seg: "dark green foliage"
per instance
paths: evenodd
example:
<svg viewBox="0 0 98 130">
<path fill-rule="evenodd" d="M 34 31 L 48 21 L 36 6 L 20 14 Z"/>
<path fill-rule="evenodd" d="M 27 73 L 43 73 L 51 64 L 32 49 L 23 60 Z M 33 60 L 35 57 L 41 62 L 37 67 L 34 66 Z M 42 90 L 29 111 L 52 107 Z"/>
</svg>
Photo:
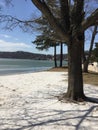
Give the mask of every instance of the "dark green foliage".
<svg viewBox="0 0 98 130">
<path fill-rule="evenodd" d="M 38 36 L 37 36 L 36 40 L 32 42 L 32 43 L 36 45 L 36 48 L 40 50 L 45 50 L 43 49 L 48 50 L 48 48 L 55 46 L 56 43 L 50 39 L 42 35 Z"/>
</svg>

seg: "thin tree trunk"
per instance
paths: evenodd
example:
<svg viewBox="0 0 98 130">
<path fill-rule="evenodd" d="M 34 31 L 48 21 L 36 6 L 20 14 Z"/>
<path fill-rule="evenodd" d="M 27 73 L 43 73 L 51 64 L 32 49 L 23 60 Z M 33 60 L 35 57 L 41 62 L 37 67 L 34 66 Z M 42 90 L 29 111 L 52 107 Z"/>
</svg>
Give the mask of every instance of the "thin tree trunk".
<svg viewBox="0 0 98 130">
<path fill-rule="evenodd" d="M 60 46 L 60 67 L 62 67 L 63 59 L 63 43 L 61 43 Z"/>
<path fill-rule="evenodd" d="M 57 63 L 56 56 L 56 43 L 54 46 L 54 61 L 55 67 L 57 67 Z"/>
<path fill-rule="evenodd" d="M 94 29 L 92 36 L 91 42 L 90 45 L 89 53 L 87 58 L 84 63 L 83 68 L 83 72 L 87 72 L 86 73 L 88 72 L 88 68 L 89 62 L 91 55 L 93 47 L 94 41 L 97 31 L 97 26 L 95 26 Z"/>
</svg>

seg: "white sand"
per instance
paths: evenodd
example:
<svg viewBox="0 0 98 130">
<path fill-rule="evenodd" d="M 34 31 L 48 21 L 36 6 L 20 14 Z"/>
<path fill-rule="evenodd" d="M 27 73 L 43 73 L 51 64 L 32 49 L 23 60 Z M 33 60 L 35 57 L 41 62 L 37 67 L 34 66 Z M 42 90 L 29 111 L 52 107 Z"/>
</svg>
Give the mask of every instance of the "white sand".
<svg viewBox="0 0 98 130">
<path fill-rule="evenodd" d="M 86 102 L 77 104 L 71 103 L 63 103 L 59 102 L 55 96 L 61 93 L 66 91 L 67 87 L 67 72 L 38 72 L 38 73 L 14 75 L 6 76 L 0 76 L 0 130 L 98 130 L 98 104 L 95 104 Z M 85 92 L 87 96 L 98 98 L 98 87 L 90 85 L 85 85 Z"/>
</svg>

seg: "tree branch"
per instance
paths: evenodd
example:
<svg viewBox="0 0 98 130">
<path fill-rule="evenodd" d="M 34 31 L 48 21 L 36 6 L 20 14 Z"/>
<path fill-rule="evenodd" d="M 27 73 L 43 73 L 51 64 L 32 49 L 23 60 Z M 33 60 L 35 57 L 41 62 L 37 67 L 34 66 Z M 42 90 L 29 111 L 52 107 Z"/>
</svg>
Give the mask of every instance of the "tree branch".
<svg viewBox="0 0 98 130">
<path fill-rule="evenodd" d="M 82 22 L 82 27 L 83 31 L 84 31 L 91 26 L 98 25 L 98 7 L 89 17 Z"/>
<path fill-rule="evenodd" d="M 0 15 L 0 23 L 3 23 L 4 29 L 12 30 L 18 26 L 25 32 L 29 32 L 27 31 L 33 32 L 34 27 L 35 29 L 35 24 L 34 24 L 36 20 L 37 20 L 39 19 L 29 20 L 21 20 L 17 18 L 10 15 L 2 15 L 4 14 Z"/>
<path fill-rule="evenodd" d="M 76 26 L 80 26 L 81 23 L 84 17 L 83 12 L 84 14 L 83 10 L 84 6 L 84 0 L 80 1 L 82 0 L 74 0 L 74 5 L 71 12 L 71 18 L 72 24 L 75 24 Z"/>
<path fill-rule="evenodd" d="M 63 40 L 61 41 L 68 42 L 69 41 L 69 37 L 65 32 L 64 27 L 63 29 L 61 25 L 55 17 L 54 17 L 49 8 L 43 0 L 41 3 L 41 0 L 31 0 L 34 5 L 43 13 L 48 20 L 48 21 L 51 26 L 55 31 L 55 32 L 59 32 L 58 38 L 59 37 L 61 39 Z"/>
<path fill-rule="evenodd" d="M 72 35 L 72 37 L 77 37 L 77 34 L 78 36 L 81 31 L 81 24 L 84 18 L 83 10 L 84 8 L 84 0 L 80 1 L 82 0 L 74 0 L 74 6 L 73 6 L 70 14 L 71 14 L 70 18 L 71 16 L 71 28 L 70 28 Z"/>
<path fill-rule="evenodd" d="M 60 0 L 61 10 L 61 15 L 63 28 L 65 29 L 65 32 L 68 32 L 70 27 L 69 12 L 69 5 L 68 0 Z"/>
</svg>

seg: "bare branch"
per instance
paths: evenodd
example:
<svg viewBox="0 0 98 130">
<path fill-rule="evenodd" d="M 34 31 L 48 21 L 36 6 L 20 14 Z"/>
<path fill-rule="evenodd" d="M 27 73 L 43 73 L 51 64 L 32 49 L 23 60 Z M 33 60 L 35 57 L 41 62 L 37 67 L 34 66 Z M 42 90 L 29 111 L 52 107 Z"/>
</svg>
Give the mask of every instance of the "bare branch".
<svg viewBox="0 0 98 130">
<path fill-rule="evenodd" d="M 82 29 L 85 30 L 91 26 L 98 25 L 98 9 L 96 9 L 89 17 L 82 22 Z"/>
<path fill-rule="evenodd" d="M 0 23 L 3 23 L 4 24 L 5 22 L 4 29 L 12 30 L 17 27 L 19 26 L 24 32 L 33 32 L 33 31 L 35 28 L 35 21 L 38 19 L 28 20 L 21 20 L 17 18 L 10 15 L 0 15 Z"/>
</svg>

